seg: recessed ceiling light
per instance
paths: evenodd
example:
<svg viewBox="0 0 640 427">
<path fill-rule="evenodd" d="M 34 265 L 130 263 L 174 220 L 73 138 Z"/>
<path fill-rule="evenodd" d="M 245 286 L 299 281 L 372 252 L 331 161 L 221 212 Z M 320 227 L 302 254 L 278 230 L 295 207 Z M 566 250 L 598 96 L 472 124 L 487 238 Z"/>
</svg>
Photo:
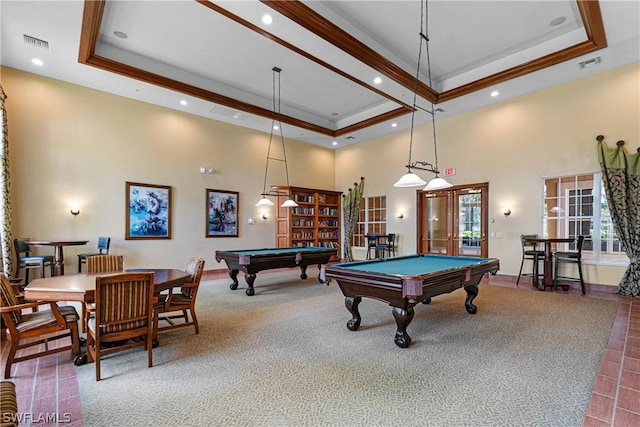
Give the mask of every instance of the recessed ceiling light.
<svg viewBox="0 0 640 427">
<path fill-rule="evenodd" d="M 268 14 L 264 14 L 261 19 L 264 24 L 268 25 L 272 24 L 273 20 L 272 16 Z"/>
<path fill-rule="evenodd" d="M 274 130 L 278 130 L 279 128 L 279 126 L 278 125 L 274 125 L 273 128 Z"/>
<path fill-rule="evenodd" d="M 37 58 L 33 58 L 32 61 L 33 64 L 39 66 L 43 66 L 44 64 L 44 63 L 41 59 Z"/>
<path fill-rule="evenodd" d="M 382 78 L 380 77 L 375 77 L 373 81 L 375 85 L 376 84 L 380 84 L 382 82 Z"/>
<path fill-rule="evenodd" d="M 122 39 L 127 39 L 128 37 L 129 36 L 125 33 L 121 31 L 114 31 L 114 35 L 119 38 Z"/>
<path fill-rule="evenodd" d="M 180 103 L 181 105 L 186 106 L 188 104 L 186 100 L 181 100 Z"/>
<path fill-rule="evenodd" d="M 492 97 L 497 97 L 499 94 L 499 92 L 495 90 L 491 92 L 490 95 Z"/>
<path fill-rule="evenodd" d="M 338 142 L 337 141 L 333 141 L 332 144 L 333 146 L 337 146 L 338 144 Z"/>
<path fill-rule="evenodd" d="M 550 23 L 550 26 L 556 26 L 560 25 L 566 21 L 566 17 L 562 16 L 554 18 Z"/>
<path fill-rule="evenodd" d="M 395 122 L 391 124 L 391 127 L 397 127 L 397 122 L 396 124 Z"/>
</svg>

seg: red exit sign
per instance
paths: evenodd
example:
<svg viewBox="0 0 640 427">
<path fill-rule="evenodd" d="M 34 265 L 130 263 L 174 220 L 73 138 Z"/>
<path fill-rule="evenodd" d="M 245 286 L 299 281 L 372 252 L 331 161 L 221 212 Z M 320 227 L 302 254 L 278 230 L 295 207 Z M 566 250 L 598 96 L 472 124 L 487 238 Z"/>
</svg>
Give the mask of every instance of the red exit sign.
<svg viewBox="0 0 640 427">
<path fill-rule="evenodd" d="M 445 168 L 444 171 L 444 176 L 451 176 L 455 175 L 455 168 Z"/>
</svg>

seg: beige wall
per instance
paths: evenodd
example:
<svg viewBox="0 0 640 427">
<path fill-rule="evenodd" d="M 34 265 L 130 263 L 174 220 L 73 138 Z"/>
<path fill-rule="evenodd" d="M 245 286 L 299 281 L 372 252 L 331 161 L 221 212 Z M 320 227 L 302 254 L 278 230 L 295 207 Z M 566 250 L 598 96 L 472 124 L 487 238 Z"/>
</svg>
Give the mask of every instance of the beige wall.
<svg viewBox="0 0 640 427">
<path fill-rule="evenodd" d="M 502 238 L 489 238 L 489 255 L 501 260 L 500 274 L 517 275 L 521 258 L 519 235 L 523 233 L 541 233 L 541 205 L 542 177 L 599 172 L 595 137 L 601 133 L 610 146 L 619 140 L 625 140 L 629 151 L 635 151 L 640 144 L 640 64 L 636 63 L 591 77 L 499 103 L 437 122 L 438 145 L 440 169 L 453 166 L 457 172 L 449 181 L 455 184 L 490 182 L 490 216 L 496 220 L 489 227 L 489 232 L 502 233 Z M 400 234 L 400 254 L 416 253 L 415 189 L 399 189 L 392 186 L 405 171 L 409 142 L 408 131 L 397 134 L 338 150 L 336 154 L 336 186 L 343 189 L 352 184 L 356 178 L 362 176 L 366 177 L 365 196 L 386 195 L 389 215 L 388 231 Z M 625 266 L 586 265 L 586 282 L 617 285 L 624 271 Z M 414 160 L 433 161 L 431 125 L 417 127 L 414 139 Z M 506 218 L 501 213 L 503 207 L 509 207 L 513 213 Z M 399 211 L 404 212 L 404 219 L 398 220 L 395 214 Z"/>
<path fill-rule="evenodd" d="M 206 261 L 206 270 L 225 268 L 214 260 L 214 250 L 275 246 L 274 208 L 267 208 L 271 218 L 266 222 L 260 218 L 264 208 L 255 207 L 263 186 L 265 162 L 269 135 L 206 119 L 2 67 L 2 83 L 7 99 L 11 170 L 13 236 L 40 239 L 90 239 L 88 247 L 65 247 L 66 270 L 75 272 L 77 252 L 95 249 L 98 235 L 112 236 L 111 252 L 125 255 L 125 267 L 183 267 L 190 256 L 202 256 Z M 125 181 L 171 186 L 173 194 L 172 207 L 172 240 L 125 240 Z M 334 186 L 334 151 L 295 141 L 286 141 L 291 185 L 333 190 Z M 239 238 L 205 238 L 205 192 L 206 188 L 239 191 Z M 287 185 L 283 174 L 270 174 L 269 185 Z M 201 166 L 213 167 L 218 173 L 204 176 L 198 171 Z M 80 206 L 81 212 L 76 219 L 68 212 L 72 205 Z M 249 217 L 256 218 L 256 225 L 246 225 Z M 278 162 L 270 162 L 270 169 L 276 170 Z M 46 253 L 48 248 L 39 248 L 37 252 Z"/>
<path fill-rule="evenodd" d="M 191 255 L 205 257 L 208 270 L 224 268 L 213 259 L 214 250 L 274 246 L 273 220 L 261 221 L 262 210 L 253 206 L 262 188 L 268 134 L 257 132 L 2 67 L 2 83 L 7 96 L 12 184 L 13 235 L 45 239 L 90 239 L 89 247 L 95 247 L 97 235 L 111 235 L 113 252 L 125 254 L 128 267 L 181 267 Z M 602 133 L 610 145 L 623 138 L 631 151 L 640 145 L 640 64 L 635 64 L 439 121 L 437 125 L 440 167 L 456 167 L 457 174 L 449 180 L 455 184 L 490 182 L 490 216 L 496 218 L 489 231 L 503 236 L 490 238 L 490 255 L 501 260 L 501 274 L 517 275 L 521 257 L 519 234 L 541 231 L 541 178 L 599 171 L 594 138 Z M 388 231 L 399 233 L 400 254 L 415 253 L 415 190 L 393 188 L 393 183 L 403 174 L 408 154 L 408 131 L 335 151 L 294 141 L 287 141 L 291 185 L 346 191 L 361 175 L 366 178 L 365 195 L 387 195 L 389 216 Z M 125 181 L 170 185 L 174 190 L 172 240 L 124 241 Z M 204 238 L 205 188 L 240 191 L 240 238 Z M 624 271 L 624 266 L 586 265 L 587 282 L 616 285 Z M 415 129 L 414 160 L 432 160 L 431 130 L 429 124 Z M 75 269 L 75 254 L 87 248 L 71 247 L 66 249 L 67 269 Z M 200 175 L 199 166 L 214 167 L 216 175 Z M 79 205 L 82 213 L 75 219 L 69 212 L 70 205 Z M 506 219 L 502 214 L 502 207 L 509 207 L 513 213 Z M 246 225 L 249 217 L 256 218 L 256 225 Z M 402 221 L 395 217 L 400 210 L 405 215 Z M 283 179 L 268 184 L 284 184 Z"/>
</svg>

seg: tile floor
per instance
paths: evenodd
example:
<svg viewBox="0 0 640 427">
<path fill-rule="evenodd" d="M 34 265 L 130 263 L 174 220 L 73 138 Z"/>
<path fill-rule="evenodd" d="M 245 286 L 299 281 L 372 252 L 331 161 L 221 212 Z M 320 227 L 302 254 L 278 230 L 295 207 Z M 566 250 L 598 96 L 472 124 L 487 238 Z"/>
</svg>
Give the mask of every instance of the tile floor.
<svg viewBox="0 0 640 427">
<path fill-rule="evenodd" d="M 614 295 L 606 288 L 593 286 L 588 288 L 587 297 L 615 299 L 619 301 L 619 306 L 604 357 L 601 364 L 583 422 L 581 427 L 602 426 L 623 427 L 640 426 L 640 299 Z M 82 412 L 77 375 L 70 351 L 20 363 L 14 366 L 11 379 L 16 385 L 19 412 L 23 418 L 20 425 L 25 426 L 55 426 L 60 425 L 83 426 Z M 515 286 L 515 278 L 501 276 L 491 276 L 483 280 L 487 283 L 503 286 Z M 203 280 L 210 280 L 227 277 L 226 272 L 207 275 Z M 3 336 L 2 347 L 3 368 L 7 346 Z M 536 292 L 525 280 L 519 287 Z M 579 290 L 573 288 L 567 292 L 579 294 Z"/>
</svg>

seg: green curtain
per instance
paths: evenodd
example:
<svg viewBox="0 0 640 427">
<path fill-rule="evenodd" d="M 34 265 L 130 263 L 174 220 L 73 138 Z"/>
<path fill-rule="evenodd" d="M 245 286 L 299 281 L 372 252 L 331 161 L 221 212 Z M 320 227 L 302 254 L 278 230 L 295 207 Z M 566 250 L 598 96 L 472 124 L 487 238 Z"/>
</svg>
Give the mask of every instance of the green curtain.
<svg viewBox="0 0 640 427">
<path fill-rule="evenodd" d="M 624 141 L 618 141 L 616 149 L 609 147 L 603 142 L 604 137 L 600 135 L 596 138 L 598 142 L 598 156 L 602 172 L 606 196 L 608 201 L 612 219 L 619 240 L 630 261 L 629 265 L 615 293 L 625 296 L 640 297 L 640 148 L 633 154 L 627 153 L 624 148 Z"/>
<path fill-rule="evenodd" d="M 354 189 L 349 188 L 347 194 L 343 195 L 343 214 L 344 230 L 343 257 L 344 261 L 349 262 L 353 261 L 351 241 L 358 220 L 361 201 L 364 189 L 364 177 L 361 177 L 359 183 L 354 183 Z"/>
<path fill-rule="evenodd" d="M 7 119 L 5 104 L 6 96 L 0 83 L 0 122 L 2 137 L 2 142 L 0 148 L 0 159 L 1 163 L 0 178 L 0 247 L 2 255 L 2 270 L 6 276 L 11 277 L 13 264 L 11 230 L 12 226 L 11 219 L 10 189 L 9 168 L 9 149 Z"/>
</svg>

